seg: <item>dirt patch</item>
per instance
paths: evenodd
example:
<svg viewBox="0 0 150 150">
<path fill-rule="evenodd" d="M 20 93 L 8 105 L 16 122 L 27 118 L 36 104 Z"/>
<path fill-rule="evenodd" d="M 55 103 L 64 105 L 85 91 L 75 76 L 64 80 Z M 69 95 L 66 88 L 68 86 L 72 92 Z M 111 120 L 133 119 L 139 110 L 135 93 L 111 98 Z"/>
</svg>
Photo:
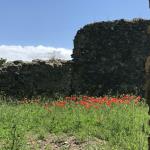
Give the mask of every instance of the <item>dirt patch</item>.
<svg viewBox="0 0 150 150">
<path fill-rule="evenodd" d="M 36 149 L 43 150 L 85 150 L 93 148 L 95 149 L 102 148 L 106 146 L 106 141 L 95 138 L 90 138 L 83 141 L 78 140 L 78 139 L 73 136 L 67 136 L 65 135 L 57 136 L 53 134 L 50 134 L 52 135 L 48 135 L 46 138 L 39 140 L 35 139 L 30 137 L 28 141 L 28 146 L 29 146 L 31 150 L 38 150 Z"/>
</svg>

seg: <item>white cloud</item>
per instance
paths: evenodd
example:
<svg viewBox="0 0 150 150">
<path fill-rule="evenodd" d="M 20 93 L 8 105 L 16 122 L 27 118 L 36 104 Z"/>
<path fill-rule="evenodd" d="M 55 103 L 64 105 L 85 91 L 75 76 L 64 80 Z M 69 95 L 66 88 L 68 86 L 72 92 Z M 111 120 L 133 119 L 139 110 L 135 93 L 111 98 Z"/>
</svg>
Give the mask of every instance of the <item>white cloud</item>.
<svg viewBox="0 0 150 150">
<path fill-rule="evenodd" d="M 72 50 L 63 48 L 58 48 L 43 46 L 42 45 L 36 46 L 29 46 L 11 45 L 12 46 L 4 45 L 0 45 L 0 58 L 4 58 L 8 60 L 9 61 L 17 60 L 32 61 L 34 59 L 39 59 L 46 60 L 52 58 L 67 60 L 70 60 L 71 58 Z"/>
</svg>

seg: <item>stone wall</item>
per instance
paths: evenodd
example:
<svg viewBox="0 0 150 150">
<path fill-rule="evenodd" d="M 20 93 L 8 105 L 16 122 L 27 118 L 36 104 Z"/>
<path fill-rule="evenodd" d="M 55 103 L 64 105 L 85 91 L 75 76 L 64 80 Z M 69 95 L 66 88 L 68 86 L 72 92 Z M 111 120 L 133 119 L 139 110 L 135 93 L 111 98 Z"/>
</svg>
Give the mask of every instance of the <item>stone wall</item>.
<svg viewBox="0 0 150 150">
<path fill-rule="evenodd" d="M 150 107 L 150 56 L 148 57 L 147 58 L 145 64 L 145 76 L 146 74 L 145 83 L 145 97 L 147 101 L 148 106 L 149 104 L 149 109 Z M 149 115 L 150 113 L 150 109 L 149 110 Z"/>
<path fill-rule="evenodd" d="M 73 68 L 73 85 L 74 91 L 83 94 L 96 95 L 100 95 L 107 94 L 110 90 L 112 94 L 113 93 L 130 93 L 143 94 L 144 90 L 144 72 L 144 66 L 146 58 L 150 53 L 150 21 L 148 20 L 137 19 L 130 21 L 120 20 L 105 22 L 100 22 L 87 25 L 80 29 L 77 33 L 74 40 L 73 59 L 74 63 Z"/>
<path fill-rule="evenodd" d="M 18 61 L 10 62 L 3 64 L 1 68 L 0 69 L 0 91 L 4 91 L 7 95 L 19 97 L 30 97 L 40 95 L 42 95 L 54 97 L 58 95 L 68 95 L 70 94 L 71 74 L 71 61 L 65 62 L 67 61 L 57 60 L 44 61 L 38 60 L 34 60 L 31 62 L 26 62 Z"/>
<path fill-rule="evenodd" d="M 91 95 L 98 96 L 106 94 L 111 91 L 112 94 L 121 93 L 128 93 L 139 94 L 143 95 L 144 91 L 145 73 L 144 67 L 146 59 L 150 54 L 150 20 L 144 20 L 140 19 L 130 21 L 120 20 L 104 22 L 100 22 L 87 25 L 80 29 L 77 33 L 74 40 L 74 47 L 72 56 L 73 60 L 71 61 L 53 60 L 47 61 L 35 60 L 31 62 L 26 62 L 18 61 L 10 62 L 3 64 L 0 68 L 0 91 L 4 91 L 7 95 L 18 96 L 26 96 L 30 97 L 36 95 L 43 95 L 54 96 L 59 95 L 82 94 L 86 94 Z M 147 84 L 146 87 L 150 88 L 150 84 Z"/>
</svg>

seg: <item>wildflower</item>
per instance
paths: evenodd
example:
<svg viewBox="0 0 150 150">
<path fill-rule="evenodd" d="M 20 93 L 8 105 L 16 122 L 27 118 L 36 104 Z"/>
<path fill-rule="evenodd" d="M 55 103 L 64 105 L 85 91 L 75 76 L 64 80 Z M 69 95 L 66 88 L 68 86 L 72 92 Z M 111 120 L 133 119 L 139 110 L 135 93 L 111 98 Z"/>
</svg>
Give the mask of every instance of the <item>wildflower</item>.
<svg viewBox="0 0 150 150">
<path fill-rule="evenodd" d="M 96 106 L 98 105 L 94 106 L 95 109 L 99 109 L 100 107 L 101 106 Z"/>
<path fill-rule="evenodd" d="M 77 99 L 77 97 L 76 96 L 72 96 L 71 99 L 72 101 L 76 101 Z"/>
<path fill-rule="evenodd" d="M 142 100 L 141 99 L 141 96 L 139 96 L 135 99 L 138 101 Z"/>
<path fill-rule="evenodd" d="M 111 101 L 107 101 L 106 104 L 108 107 L 111 107 Z"/>
<path fill-rule="evenodd" d="M 86 101 L 87 100 L 90 98 L 87 96 L 82 96 L 82 100 Z"/>
<path fill-rule="evenodd" d="M 122 104 L 125 102 L 121 99 L 119 99 L 118 102 Z"/>
<path fill-rule="evenodd" d="M 55 102 L 55 106 L 62 107 L 64 107 L 66 105 L 66 101 L 58 101 L 60 102 Z"/>
<path fill-rule="evenodd" d="M 113 103 L 117 103 L 118 101 L 118 99 L 116 98 L 112 98 L 109 100 Z"/>
<path fill-rule="evenodd" d="M 87 109 L 91 108 L 92 105 L 88 103 L 87 104 L 83 106 Z"/>
<path fill-rule="evenodd" d="M 80 103 L 79 104 L 83 106 L 88 104 L 88 102 L 82 100 L 78 102 Z"/>
</svg>

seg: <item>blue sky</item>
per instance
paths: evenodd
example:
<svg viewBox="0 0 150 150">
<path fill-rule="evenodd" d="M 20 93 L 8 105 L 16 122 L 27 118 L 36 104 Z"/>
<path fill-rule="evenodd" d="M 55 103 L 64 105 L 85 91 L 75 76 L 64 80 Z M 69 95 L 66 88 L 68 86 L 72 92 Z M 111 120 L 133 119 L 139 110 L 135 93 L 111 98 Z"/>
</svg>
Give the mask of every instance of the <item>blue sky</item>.
<svg viewBox="0 0 150 150">
<path fill-rule="evenodd" d="M 129 19 L 143 17 L 141 18 L 150 19 L 150 10 L 148 7 L 148 0 L 0 0 L 0 45 L 10 46 L 11 45 L 30 46 L 34 46 L 36 47 L 40 45 L 47 47 L 73 49 L 73 40 L 76 33 L 80 28 L 87 24 L 95 22 L 102 21 L 112 20 L 124 18 L 125 19 Z M 0 55 L 4 52 L 0 51 Z"/>
</svg>

